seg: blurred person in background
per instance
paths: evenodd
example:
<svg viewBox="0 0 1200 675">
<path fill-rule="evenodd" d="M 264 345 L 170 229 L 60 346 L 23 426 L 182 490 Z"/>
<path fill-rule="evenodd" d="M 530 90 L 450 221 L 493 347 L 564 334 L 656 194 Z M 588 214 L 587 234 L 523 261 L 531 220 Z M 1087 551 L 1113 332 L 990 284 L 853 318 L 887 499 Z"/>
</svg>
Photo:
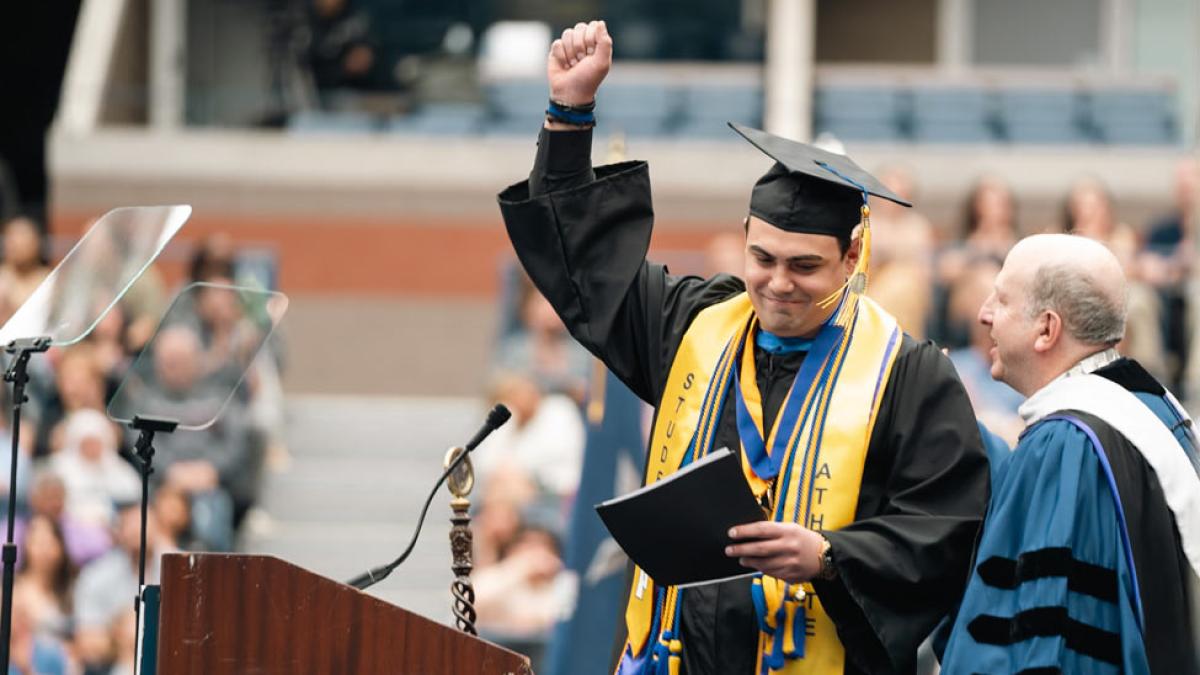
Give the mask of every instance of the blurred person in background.
<svg viewBox="0 0 1200 675">
<path fill-rule="evenodd" d="M 233 239 L 227 233 L 219 232 L 204 237 L 198 242 L 189 262 L 189 278 L 191 282 L 201 282 L 216 278 L 234 278 L 236 250 Z"/>
<path fill-rule="evenodd" d="M 120 308 L 120 330 L 121 344 L 126 355 L 133 356 L 139 353 L 145 345 L 153 336 L 168 306 L 169 299 L 166 294 L 166 285 L 158 266 L 154 264 L 147 268 L 122 298 L 115 310 Z M 96 338 L 105 344 L 109 339 L 108 335 L 117 327 L 115 323 L 104 329 L 102 337 Z M 102 326 L 98 326 L 95 331 L 100 331 Z"/>
<path fill-rule="evenodd" d="M 93 361 L 103 376 L 107 402 L 115 393 L 131 362 L 127 315 L 123 303 L 118 303 L 110 309 L 87 336 L 84 343 L 91 347 Z"/>
<path fill-rule="evenodd" d="M 1097 178 L 1083 178 L 1072 186 L 1064 203 L 1062 232 L 1084 236 L 1104 244 L 1118 259 L 1126 276 L 1129 295 L 1125 336 L 1118 348 L 1124 354 L 1136 360 L 1159 380 L 1170 380 L 1170 372 L 1163 354 L 1160 299 L 1151 286 L 1141 281 L 1138 260 L 1139 243 L 1137 234 L 1131 226 L 1117 220 L 1114 201 L 1110 192 Z"/>
<path fill-rule="evenodd" d="M 1150 223 L 1147 229 L 1145 244 L 1140 261 L 1142 278 L 1156 287 L 1163 288 L 1175 286 L 1186 279 L 1190 271 L 1194 255 L 1193 244 L 1195 229 L 1193 221 L 1196 205 L 1196 194 L 1200 187 L 1200 162 L 1190 157 L 1181 160 L 1174 166 L 1173 189 L 1174 206 L 1171 212 Z"/>
<path fill-rule="evenodd" d="M 879 200 L 871 210 L 872 232 L 872 276 L 866 293 L 895 317 L 904 331 L 918 339 L 924 337 L 930 315 L 933 279 L 931 264 L 935 248 L 933 227 L 928 218 L 918 211 L 886 200 Z M 914 202 L 916 197 L 916 181 L 911 171 L 898 166 L 884 168 L 879 175 L 880 182 L 905 201 Z"/>
<path fill-rule="evenodd" d="M 285 365 L 283 342 L 279 330 L 275 330 L 262 346 L 259 354 L 246 370 L 244 383 L 237 390 L 238 399 L 249 403 L 249 422 L 259 436 L 263 448 L 255 448 L 254 452 L 266 455 L 263 460 L 275 467 L 285 467 L 290 461 L 286 446 L 283 395 L 281 375 Z M 232 294 L 214 289 L 208 289 L 181 297 L 177 302 L 195 302 L 194 312 L 199 321 L 194 326 L 209 352 L 208 359 L 219 369 L 221 359 L 238 359 L 224 364 L 228 376 L 235 378 L 241 374 L 232 364 L 246 365 L 245 361 L 231 346 L 240 343 L 243 349 L 254 348 L 262 337 L 254 330 L 247 330 L 240 307 Z M 232 238 L 226 233 L 215 233 L 203 238 L 196 247 L 189 265 L 190 281 L 224 285 L 238 284 L 258 288 L 256 280 L 240 280 L 236 247 Z"/>
<path fill-rule="evenodd" d="M 1195 321 L 1190 310 L 1187 289 L 1194 265 L 1196 239 L 1195 226 L 1196 194 L 1200 187 L 1200 162 L 1188 156 L 1175 165 L 1173 180 L 1174 207 L 1171 212 L 1154 221 L 1147 227 L 1144 247 L 1138 259 L 1139 278 L 1156 289 L 1159 296 L 1162 312 L 1161 328 L 1169 378 L 1168 383 L 1179 391 L 1192 392 L 1195 382 L 1184 383 L 1183 376 L 1192 365 L 1187 361 L 1189 342 L 1188 324 Z"/>
<path fill-rule="evenodd" d="M 472 456 L 482 484 L 489 483 L 492 473 L 513 468 L 531 477 L 540 492 L 551 494 L 564 504 L 574 493 L 579 483 L 585 432 L 583 419 L 578 405 L 571 399 L 561 394 L 544 393 L 531 375 L 521 373 L 501 373 L 496 378 L 490 399 L 505 404 L 513 414 L 511 420 L 494 432 L 480 444 L 479 452 Z"/>
<path fill-rule="evenodd" d="M 112 533 L 116 546 L 103 556 L 82 568 L 76 583 L 73 598 L 74 621 L 76 632 L 76 648 L 80 659 L 91 672 L 105 672 L 114 660 L 116 651 L 111 629 L 114 621 L 122 614 L 133 614 L 132 600 L 137 595 L 138 567 L 140 540 L 140 509 L 137 503 L 119 505 L 112 527 Z M 146 584 L 158 584 L 161 554 L 175 552 L 163 545 L 158 536 L 158 524 L 154 510 L 147 513 L 146 534 Z"/>
<path fill-rule="evenodd" d="M 236 291 L 225 288 L 202 287 L 194 293 L 195 305 L 195 317 L 199 322 L 193 327 L 202 347 L 202 375 L 210 384 L 229 390 L 236 386 L 250 362 L 249 357 L 262 341 L 262 335 L 258 327 L 244 321 L 245 317 Z M 205 281 L 223 286 L 230 286 L 234 283 L 231 278 L 213 277 Z M 247 401 L 251 394 L 247 387 L 240 387 L 237 394 L 239 400 Z"/>
<path fill-rule="evenodd" d="M 136 470 L 118 454 L 119 431 L 104 414 L 96 410 L 84 409 L 72 413 L 64 420 L 63 447 L 49 458 L 50 470 L 62 478 L 66 491 L 66 512 L 76 521 L 101 528 L 111 522 L 114 514 L 114 504 L 137 500 L 140 496 L 140 479 Z"/>
<path fill-rule="evenodd" d="M 202 550 L 204 545 L 193 537 L 191 523 L 191 509 L 188 495 L 180 489 L 168 482 L 157 487 L 152 496 L 152 507 L 155 512 L 159 525 L 159 537 L 164 547 L 181 550 Z"/>
<path fill-rule="evenodd" d="M 983 254 L 1003 259 L 1016 242 L 1018 235 L 1016 199 L 1010 187 L 1002 180 L 996 177 L 985 177 L 978 182 L 968 195 L 965 211 L 962 245 L 973 254 Z"/>
<path fill-rule="evenodd" d="M 40 633 L 35 628 L 33 609 L 25 600 L 14 594 L 12 609 L 9 675 L 71 675 L 77 671 L 66 647 L 61 641 Z"/>
<path fill-rule="evenodd" d="M 30 417 L 37 420 L 34 450 L 34 458 L 40 458 L 46 456 L 60 448 L 62 443 L 60 422 L 68 415 L 79 410 L 104 411 L 106 398 L 106 385 L 104 376 L 90 344 L 82 343 L 67 348 L 50 350 L 47 360 L 53 365 L 55 389 L 49 393 L 49 398 L 39 402 L 36 407 L 31 406 Z"/>
<path fill-rule="evenodd" d="M 872 224 L 879 226 L 878 232 L 872 232 L 872 261 L 885 265 L 892 261 L 906 261 L 929 267 L 936 241 L 933 226 L 927 216 L 914 208 L 905 207 L 887 200 L 880 200 L 871 207 Z M 882 168 L 877 175 L 880 182 L 898 196 L 911 204 L 919 198 L 916 179 L 911 169 L 897 165 Z"/>
<path fill-rule="evenodd" d="M 482 637 L 529 656 L 535 670 L 540 667 L 550 629 L 563 611 L 563 595 L 555 582 L 563 567 L 557 514 L 552 511 L 539 513 L 537 508 L 525 509 L 519 528 L 505 544 L 496 563 L 476 571 L 471 578 L 476 594 L 477 624 Z"/>
<path fill-rule="evenodd" d="M 355 0 L 311 0 L 310 36 L 306 59 L 323 107 L 331 107 L 334 99 L 328 94 L 344 90 L 367 90 L 377 86 L 378 48 L 369 12 L 364 8 L 355 7 Z"/>
<path fill-rule="evenodd" d="M 523 274 L 518 305 L 520 313 L 520 329 L 504 338 L 498 347 L 495 366 L 497 371 L 523 373 L 531 377 L 542 391 L 553 394 L 565 394 L 580 405 L 586 393 L 587 380 L 591 371 L 592 357 L 571 336 L 551 305 Z"/>
<path fill-rule="evenodd" d="M 43 468 L 35 472 L 29 497 L 30 517 L 45 517 L 55 522 L 62 533 L 67 553 L 71 561 L 76 567 L 80 567 L 109 551 L 112 547 L 111 530 L 111 521 L 100 525 L 78 519 L 66 512 L 67 492 L 62 478 L 54 472 Z M 15 536 L 19 542 L 28 519 L 21 519 L 16 523 Z"/>
<path fill-rule="evenodd" d="M 194 327 L 202 346 L 203 375 L 205 386 L 223 393 L 233 390 L 233 399 L 221 414 L 241 437 L 241 455 L 238 473 L 226 476 L 226 484 L 234 501 L 234 523 L 239 524 L 258 498 L 261 473 L 266 460 L 267 446 L 271 444 L 276 463 L 286 462 L 286 449 L 283 443 L 283 394 L 278 376 L 281 359 L 270 344 L 262 345 L 269 328 L 259 323 L 266 318 L 261 315 L 249 316 L 237 291 L 226 288 L 204 287 L 194 293 L 196 323 Z M 232 286 L 233 278 L 213 276 L 204 281 L 221 286 Z M 251 358 L 261 344 L 262 349 L 255 358 Z"/>
<path fill-rule="evenodd" d="M 20 544 L 22 554 L 14 582 L 14 601 L 20 597 L 29 609 L 35 632 L 60 640 L 69 639 L 71 635 L 72 593 L 77 570 L 67 553 L 64 535 L 58 523 L 47 516 L 38 515 L 29 519 Z"/>
<path fill-rule="evenodd" d="M 962 233 L 959 239 L 946 245 L 938 254 L 933 323 L 930 336 L 941 344 L 953 348 L 966 345 L 969 341 L 964 331 L 955 331 L 948 321 L 948 290 L 966 270 L 969 262 L 984 256 L 990 257 L 1001 263 L 1017 239 L 1016 200 L 1009 186 L 998 177 L 986 176 L 978 181 L 970 191 L 965 202 Z"/>
<path fill-rule="evenodd" d="M 479 484 L 476 504 L 477 510 L 473 523 L 474 562 L 477 570 L 481 570 L 499 561 L 502 551 L 516 535 L 522 522 L 521 515 L 524 509 L 539 499 L 539 488 L 530 474 L 513 464 L 505 464 L 493 470 L 486 481 Z"/>
<path fill-rule="evenodd" d="M 993 344 L 988 327 L 977 321 L 978 312 L 990 294 L 1001 266 L 989 256 L 985 256 L 971 263 L 949 291 L 949 316 L 956 326 L 962 326 L 970 337 L 969 345 L 949 351 L 949 356 L 957 371 L 970 398 L 977 417 L 990 430 L 998 435 L 1010 446 L 1015 444 L 1024 424 L 1017 411 L 1024 398 L 1007 384 L 992 378 L 990 352 Z"/>
<path fill-rule="evenodd" d="M 111 624 L 110 638 L 113 648 L 112 666 L 105 675 L 133 675 L 136 671 L 135 662 L 137 655 L 136 633 L 137 619 L 135 612 L 120 613 Z"/>
<path fill-rule="evenodd" d="M 204 421 L 215 418 L 215 423 L 203 429 L 156 437 L 155 484 L 166 483 L 187 494 L 191 503 L 193 534 L 211 550 L 226 551 L 232 549 L 236 501 L 251 498 L 254 486 L 246 483 L 257 480 L 257 474 L 249 463 L 250 432 L 245 423 L 243 405 L 224 405 L 229 387 L 226 383 L 215 383 L 204 375 L 205 366 L 200 340 L 192 329 L 183 324 L 165 327 L 155 338 L 153 347 L 154 387 L 147 394 L 147 407 L 160 415 L 181 420 Z"/>
<path fill-rule="evenodd" d="M 36 224 L 28 217 L 19 216 L 8 221 L 3 227 L 3 258 L 0 264 L 0 324 L 7 320 L 29 297 L 50 272 L 50 268 L 43 263 L 41 234 Z"/>
</svg>

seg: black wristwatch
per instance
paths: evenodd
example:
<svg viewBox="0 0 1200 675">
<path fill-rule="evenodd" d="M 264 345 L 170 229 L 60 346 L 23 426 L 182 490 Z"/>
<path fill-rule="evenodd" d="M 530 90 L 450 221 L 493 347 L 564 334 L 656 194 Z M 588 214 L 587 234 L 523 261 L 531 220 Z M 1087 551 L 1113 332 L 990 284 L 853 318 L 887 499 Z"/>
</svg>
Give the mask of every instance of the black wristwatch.
<svg viewBox="0 0 1200 675">
<path fill-rule="evenodd" d="M 822 545 L 820 557 L 820 568 L 815 578 L 826 581 L 834 579 L 837 575 L 837 571 L 834 562 L 832 552 L 832 544 L 822 536 Z"/>
</svg>

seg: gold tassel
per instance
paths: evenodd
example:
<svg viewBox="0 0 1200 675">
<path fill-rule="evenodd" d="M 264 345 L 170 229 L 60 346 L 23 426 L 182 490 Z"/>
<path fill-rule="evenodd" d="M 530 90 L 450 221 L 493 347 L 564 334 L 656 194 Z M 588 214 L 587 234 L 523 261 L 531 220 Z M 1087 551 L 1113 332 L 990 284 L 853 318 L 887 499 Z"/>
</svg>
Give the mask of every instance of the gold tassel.
<svg viewBox="0 0 1200 675">
<path fill-rule="evenodd" d="M 861 208 L 862 219 L 860 239 L 861 243 L 859 259 L 848 283 L 850 288 L 851 292 L 861 295 L 866 293 L 871 250 L 870 208 L 865 202 Z"/>
<path fill-rule="evenodd" d="M 860 233 L 859 237 L 861 244 L 859 257 L 855 267 L 846 283 L 841 286 L 825 298 L 818 302 L 818 306 L 822 309 L 826 309 L 840 301 L 844 290 L 856 295 L 862 295 L 866 293 L 867 286 L 871 244 L 870 211 L 869 207 L 865 202 L 861 208 L 862 221 L 859 227 Z M 848 305 L 843 309 L 848 309 Z"/>
</svg>

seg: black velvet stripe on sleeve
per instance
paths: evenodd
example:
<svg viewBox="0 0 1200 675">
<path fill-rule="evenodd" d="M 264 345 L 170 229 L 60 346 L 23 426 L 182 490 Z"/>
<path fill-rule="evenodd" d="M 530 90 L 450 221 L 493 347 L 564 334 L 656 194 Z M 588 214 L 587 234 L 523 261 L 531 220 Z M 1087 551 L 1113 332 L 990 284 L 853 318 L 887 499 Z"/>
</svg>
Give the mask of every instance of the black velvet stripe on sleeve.
<svg viewBox="0 0 1200 675">
<path fill-rule="evenodd" d="M 1070 548 L 1054 547 L 1023 553 L 1015 560 L 998 556 L 991 557 L 979 564 L 977 570 L 984 583 L 1001 589 L 1014 589 L 1023 583 L 1049 577 L 1066 577 L 1070 591 L 1088 595 L 1112 603 L 1118 600 L 1118 578 L 1113 570 L 1075 559 Z"/>
<path fill-rule="evenodd" d="M 1046 606 L 1023 611 L 1011 618 L 989 615 L 979 615 L 968 624 L 968 631 L 978 643 L 1004 646 L 1011 645 L 1037 637 L 1064 637 L 1068 649 L 1101 661 L 1118 665 L 1122 664 L 1121 647 L 1121 635 L 1100 629 L 1072 618 L 1063 606 Z"/>
</svg>

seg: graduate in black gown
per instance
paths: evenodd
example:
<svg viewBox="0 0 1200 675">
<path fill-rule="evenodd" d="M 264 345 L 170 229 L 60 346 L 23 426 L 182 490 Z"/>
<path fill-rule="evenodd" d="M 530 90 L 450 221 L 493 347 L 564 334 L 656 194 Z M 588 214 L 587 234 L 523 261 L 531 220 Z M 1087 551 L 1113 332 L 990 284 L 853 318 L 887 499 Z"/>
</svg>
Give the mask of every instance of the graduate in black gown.
<svg viewBox="0 0 1200 675">
<path fill-rule="evenodd" d="M 987 462 L 969 400 L 948 359 L 932 344 L 903 335 L 878 307 L 856 293 L 850 281 L 865 269 L 863 231 L 865 193 L 895 197 L 846 159 L 748 129 L 737 130 L 777 162 L 754 188 L 747 220 L 746 277 L 683 278 L 646 259 L 653 219 L 647 164 L 635 161 L 592 169 L 592 103 L 611 62 L 612 42 L 602 22 L 579 24 L 554 43 L 548 66 L 552 103 L 530 177 L 499 195 L 501 210 L 520 262 L 575 336 L 639 396 L 657 407 L 646 479 L 657 479 L 656 462 L 686 445 L 683 463 L 713 447 L 741 448 L 749 482 L 776 519 L 739 533 L 732 554 L 763 573 L 762 579 L 741 579 L 673 592 L 634 574 L 627 624 L 631 633 L 621 655 L 618 672 L 682 672 L 688 675 L 775 672 L 913 673 L 918 646 L 961 594 L 988 496 Z M 852 431 L 861 418 L 862 439 L 840 444 L 818 435 L 802 461 L 821 451 L 805 478 L 804 518 L 779 513 L 790 498 L 790 462 L 780 470 L 781 456 L 802 457 L 798 450 L 763 432 L 808 406 L 790 406 L 794 390 L 810 390 L 834 393 L 825 414 Z M 817 357 L 830 335 L 846 347 L 848 367 L 831 374 Z M 679 444 L 675 421 L 695 393 L 701 424 Z M 829 527 L 838 515 L 820 512 L 821 498 L 856 493 L 838 526 Z M 818 480 L 854 452 L 862 453 L 857 469 L 835 469 L 833 480 L 853 481 L 829 492 Z M 865 391 L 863 411 L 837 405 L 841 389 Z M 849 380 L 857 364 L 873 368 L 869 383 Z M 875 351 L 860 346 L 890 328 Z M 727 359 L 719 346 L 748 348 Z M 713 325 L 731 326 L 729 341 Z M 811 431 L 797 421 L 800 438 Z"/>
<path fill-rule="evenodd" d="M 1022 240 L 1011 252 L 979 317 L 993 336 L 992 375 L 1029 397 L 1019 410 L 1028 425 L 1014 451 L 993 464 L 993 495 L 968 586 L 942 661 L 947 673 L 1146 673 L 1184 675 L 1200 672 L 1191 620 L 1193 583 L 1200 568 L 1200 462 L 1191 420 L 1167 390 L 1135 362 L 1115 350 L 1124 333 L 1127 291 L 1120 263 L 1101 243 L 1070 235 L 1039 235 Z"/>
</svg>

